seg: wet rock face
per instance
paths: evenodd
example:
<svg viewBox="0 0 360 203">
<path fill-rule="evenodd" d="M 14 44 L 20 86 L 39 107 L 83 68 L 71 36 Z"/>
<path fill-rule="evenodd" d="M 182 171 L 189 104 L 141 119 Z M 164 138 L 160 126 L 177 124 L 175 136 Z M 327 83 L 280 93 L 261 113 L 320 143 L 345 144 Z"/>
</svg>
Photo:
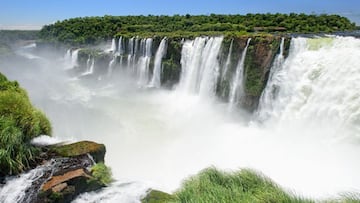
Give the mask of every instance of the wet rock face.
<svg viewBox="0 0 360 203">
<path fill-rule="evenodd" d="M 281 40 L 281 37 L 275 36 L 263 36 L 261 37 L 256 37 L 251 40 L 247 53 L 245 60 L 244 71 L 244 85 L 245 97 L 242 102 L 243 106 L 247 109 L 252 112 L 256 109 L 262 92 L 266 85 L 271 66 L 277 53 L 278 52 Z"/>
<path fill-rule="evenodd" d="M 93 191 L 105 186 L 105 185 L 93 177 L 90 171 L 90 167 L 99 162 L 104 162 L 104 158 L 106 150 L 104 145 L 89 141 L 83 141 L 66 145 L 54 146 L 46 147 L 46 151 L 47 157 L 56 157 L 51 160 L 54 162 L 52 171 L 45 181 L 38 185 L 39 191 L 37 198 L 32 202 L 70 202 L 78 195 L 85 192 Z"/>
<path fill-rule="evenodd" d="M 106 151 L 105 145 L 89 141 L 80 141 L 82 142 L 77 142 L 72 144 L 57 146 L 50 147 L 50 151 L 54 153 L 54 155 L 65 157 L 73 157 L 86 154 L 90 154 L 93 158 L 96 163 L 99 162 L 104 162 L 104 159 Z"/>
</svg>

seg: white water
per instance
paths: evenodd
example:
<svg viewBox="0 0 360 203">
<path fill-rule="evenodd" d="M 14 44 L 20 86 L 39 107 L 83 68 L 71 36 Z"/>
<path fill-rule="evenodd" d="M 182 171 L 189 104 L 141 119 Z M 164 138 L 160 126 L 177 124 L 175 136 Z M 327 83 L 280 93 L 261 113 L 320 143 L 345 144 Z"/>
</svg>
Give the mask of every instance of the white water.
<svg viewBox="0 0 360 203">
<path fill-rule="evenodd" d="M 89 75 L 93 74 L 94 70 L 95 63 L 95 59 L 90 57 L 90 55 L 87 61 L 87 70 L 83 73 L 81 74 L 84 75 Z"/>
<path fill-rule="evenodd" d="M 287 189 L 303 195 L 318 198 L 333 196 L 340 192 L 360 190 L 359 135 L 359 107 L 360 71 L 358 67 L 360 57 L 360 40 L 349 37 L 336 37 L 329 43 L 316 43 L 321 47 L 314 50 L 308 39 L 302 38 L 293 39 L 289 56 L 283 63 L 281 71 L 274 72 L 273 79 L 278 78 L 279 91 L 270 110 L 263 107 L 260 111 L 268 111 L 269 117 L 260 124 L 255 121 L 249 123 L 235 111 L 229 114 L 227 104 L 222 103 L 210 95 L 193 94 L 200 91 L 201 80 L 194 77 L 192 67 L 205 61 L 205 56 L 211 60 L 214 75 L 216 75 L 217 59 L 204 52 L 206 45 L 211 39 L 200 38 L 184 42 L 182 61 L 183 73 L 178 89 L 174 91 L 158 89 L 148 90 L 132 88 L 137 81 L 121 76 L 90 87 L 84 85 L 77 80 L 71 80 L 60 73 L 50 75 L 46 65 L 42 70 L 15 72 L 15 68 L 7 69 L 0 66 L 0 70 L 13 79 L 17 79 L 28 91 L 33 102 L 47 113 L 53 123 L 55 136 L 64 139 L 71 138 L 92 140 L 104 143 L 107 147 L 106 163 L 112 167 L 113 173 L 118 182 L 103 191 L 84 195 L 78 201 L 96 202 L 105 199 L 111 202 L 136 202 L 148 186 L 170 192 L 177 189 L 184 178 L 206 167 L 213 165 L 222 169 L 233 170 L 246 167 L 259 170 Z M 207 48 L 214 51 L 218 40 L 213 39 L 212 45 Z M 53 71 L 63 70 L 54 64 Z M 124 188 L 120 183 L 132 183 Z"/>
<path fill-rule="evenodd" d="M 114 53 L 116 52 L 116 42 L 115 38 L 113 38 L 111 44 L 111 48 L 108 50 Z"/>
<path fill-rule="evenodd" d="M 155 55 L 153 72 L 152 77 L 150 84 L 150 87 L 154 87 L 159 88 L 161 85 L 161 67 L 162 59 L 164 56 L 166 52 L 166 38 L 163 38 L 161 41 L 157 51 Z"/>
<path fill-rule="evenodd" d="M 273 111 L 273 106 L 278 95 L 278 91 L 281 84 L 280 83 L 285 79 L 284 76 L 283 72 L 284 54 L 283 56 L 284 48 L 284 38 L 282 38 L 280 45 L 280 49 L 279 53 L 275 58 L 272 67 L 271 67 L 267 85 L 262 94 L 259 103 L 258 109 L 256 113 L 257 114 L 257 118 L 261 121 L 268 119 L 271 115 L 271 111 Z"/>
<path fill-rule="evenodd" d="M 32 183 L 40 178 L 46 171 L 51 170 L 51 162 L 48 162 L 48 163 L 42 166 L 40 166 L 23 174 L 18 177 L 12 177 L 11 179 L 7 180 L 7 184 L 2 187 L 0 187 L 0 202 L 3 203 L 12 203 L 17 202 L 26 203 L 30 202 L 32 197 L 26 196 L 26 190 L 27 190 L 31 187 Z"/>
<path fill-rule="evenodd" d="M 108 68 L 108 74 L 107 72 L 109 78 L 112 74 L 116 61 L 116 55 L 114 55 L 112 59 L 109 63 Z"/>
<path fill-rule="evenodd" d="M 264 104 L 264 111 L 268 111 L 271 115 L 269 122 L 272 126 L 275 121 L 279 128 L 301 128 L 306 127 L 305 131 L 309 129 L 313 130 L 326 132 L 326 138 L 334 142 L 345 139 L 355 140 L 360 137 L 359 125 L 360 117 L 360 96 L 357 90 L 360 88 L 360 70 L 357 65 L 359 61 L 360 51 L 360 41 L 352 38 L 333 37 L 331 38 L 310 39 L 302 38 L 293 39 L 289 57 L 283 64 L 280 70 L 276 71 L 270 84 L 280 86 L 279 91 L 277 96 L 271 105 Z"/>
<path fill-rule="evenodd" d="M 193 40 L 189 40 L 185 41 L 182 50 L 181 66 L 182 70 L 179 87 L 179 90 L 182 92 L 194 94 L 198 94 L 206 96 L 213 96 L 215 92 L 214 91 L 217 79 L 219 75 L 219 67 L 218 54 L 222 43 L 223 37 L 213 37 L 209 38 L 203 37 L 198 37 Z"/>
<path fill-rule="evenodd" d="M 123 55 L 125 51 L 123 39 L 122 37 L 119 38 L 118 47 L 118 51 L 120 55 Z"/>
<path fill-rule="evenodd" d="M 140 47 L 141 54 L 142 54 L 139 59 L 137 68 L 138 76 L 138 86 L 141 87 L 146 87 L 144 86 L 148 85 L 149 79 L 149 68 L 150 62 L 152 55 L 152 38 L 149 38 L 141 40 Z"/>
<path fill-rule="evenodd" d="M 244 94 L 244 88 L 243 84 L 244 70 L 245 56 L 246 58 L 247 49 L 251 40 L 251 38 L 250 37 L 247 41 L 246 47 L 244 49 L 240 59 L 237 66 L 235 75 L 232 80 L 232 83 L 230 87 L 229 100 L 229 109 L 232 110 L 236 105 Z"/>
<path fill-rule="evenodd" d="M 78 66 L 78 53 L 80 49 L 73 50 L 69 49 L 68 49 L 64 57 L 64 69 L 71 69 L 77 66 Z"/>
<path fill-rule="evenodd" d="M 225 79 L 228 72 L 229 68 L 231 64 L 231 56 L 233 48 L 233 41 L 232 39 L 230 45 L 229 49 L 228 54 L 224 68 L 222 74 L 222 80 L 224 80 Z"/>
</svg>

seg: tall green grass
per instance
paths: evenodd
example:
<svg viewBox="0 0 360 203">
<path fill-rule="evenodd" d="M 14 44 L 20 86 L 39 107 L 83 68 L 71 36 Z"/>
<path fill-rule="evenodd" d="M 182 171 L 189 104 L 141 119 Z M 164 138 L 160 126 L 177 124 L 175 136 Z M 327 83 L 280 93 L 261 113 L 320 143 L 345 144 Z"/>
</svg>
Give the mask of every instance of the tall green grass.
<svg viewBox="0 0 360 203">
<path fill-rule="evenodd" d="M 49 121 L 42 112 L 33 107 L 25 90 L 19 87 L 17 82 L 8 81 L 6 77 L 0 73 L 0 170 L 0 175 L 16 174 L 28 168 L 33 160 L 38 151 L 36 148 L 30 145 L 30 140 L 35 137 L 43 134 L 50 135 L 51 133 L 51 126 Z"/>
<path fill-rule="evenodd" d="M 207 203 L 211 202 L 218 203 L 273 203 L 271 202 L 278 203 L 312 203 L 314 201 L 299 197 L 286 192 L 271 180 L 261 174 L 251 170 L 245 169 L 234 172 L 226 172 L 220 171 L 214 168 L 207 168 L 199 173 L 199 174 L 190 178 L 184 182 L 182 188 L 174 194 L 179 199 L 175 202 L 190 203 Z"/>
</svg>

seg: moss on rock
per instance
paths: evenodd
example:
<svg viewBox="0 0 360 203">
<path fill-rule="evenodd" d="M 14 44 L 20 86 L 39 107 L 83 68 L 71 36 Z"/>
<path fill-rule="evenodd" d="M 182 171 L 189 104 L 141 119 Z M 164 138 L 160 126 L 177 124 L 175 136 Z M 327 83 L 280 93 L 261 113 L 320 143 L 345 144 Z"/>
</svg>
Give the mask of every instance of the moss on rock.
<svg viewBox="0 0 360 203">
<path fill-rule="evenodd" d="M 86 154 L 90 154 L 93 158 L 95 162 L 104 162 L 105 152 L 106 154 L 106 149 L 104 144 L 99 144 L 94 142 L 88 141 L 80 141 L 82 142 L 78 142 L 66 145 L 59 146 L 55 146 L 51 147 L 51 151 L 55 152 L 58 156 L 68 157 L 72 157 Z"/>
</svg>

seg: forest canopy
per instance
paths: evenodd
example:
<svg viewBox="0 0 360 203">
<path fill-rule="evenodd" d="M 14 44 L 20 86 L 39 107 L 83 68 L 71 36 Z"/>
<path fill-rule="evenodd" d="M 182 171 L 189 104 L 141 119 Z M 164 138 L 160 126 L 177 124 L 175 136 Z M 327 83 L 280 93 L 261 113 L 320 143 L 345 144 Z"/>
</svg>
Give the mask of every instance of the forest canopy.
<svg viewBox="0 0 360 203">
<path fill-rule="evenodd" d="M 317 15 L 297 14 L 293 13 L 287 14 L 271 14 L 225 15 L 209 14 L 211 15 L 179 15 L 169 16 L 163 15 L 157 16 L 153 15 L 143 16 L 114 16 L 92 17 L 81 17 L 58 21 L 53 24 L 44 26 L 40 32 L 40 38 L 47 41 L 60 42 L 68 44 L 93 44 L 103 40 L 111 38 L 117 35 L 133 36 L 137 34 L 144 35 L 149 35 L 153 33 L 182 33 L 182 32 L 199 34 L 208 32 L 217 34 L 230 33 L 228 32 L 241 34 L 258 32 L 273 33 L 317 33 L 321 32 L 328 33 L 339 31 L 349 31 L 357 29 L 355 23 L 350 22 L 347 18 L 337 15 L 329 15 L 325 14 Z"/>
</svg>

